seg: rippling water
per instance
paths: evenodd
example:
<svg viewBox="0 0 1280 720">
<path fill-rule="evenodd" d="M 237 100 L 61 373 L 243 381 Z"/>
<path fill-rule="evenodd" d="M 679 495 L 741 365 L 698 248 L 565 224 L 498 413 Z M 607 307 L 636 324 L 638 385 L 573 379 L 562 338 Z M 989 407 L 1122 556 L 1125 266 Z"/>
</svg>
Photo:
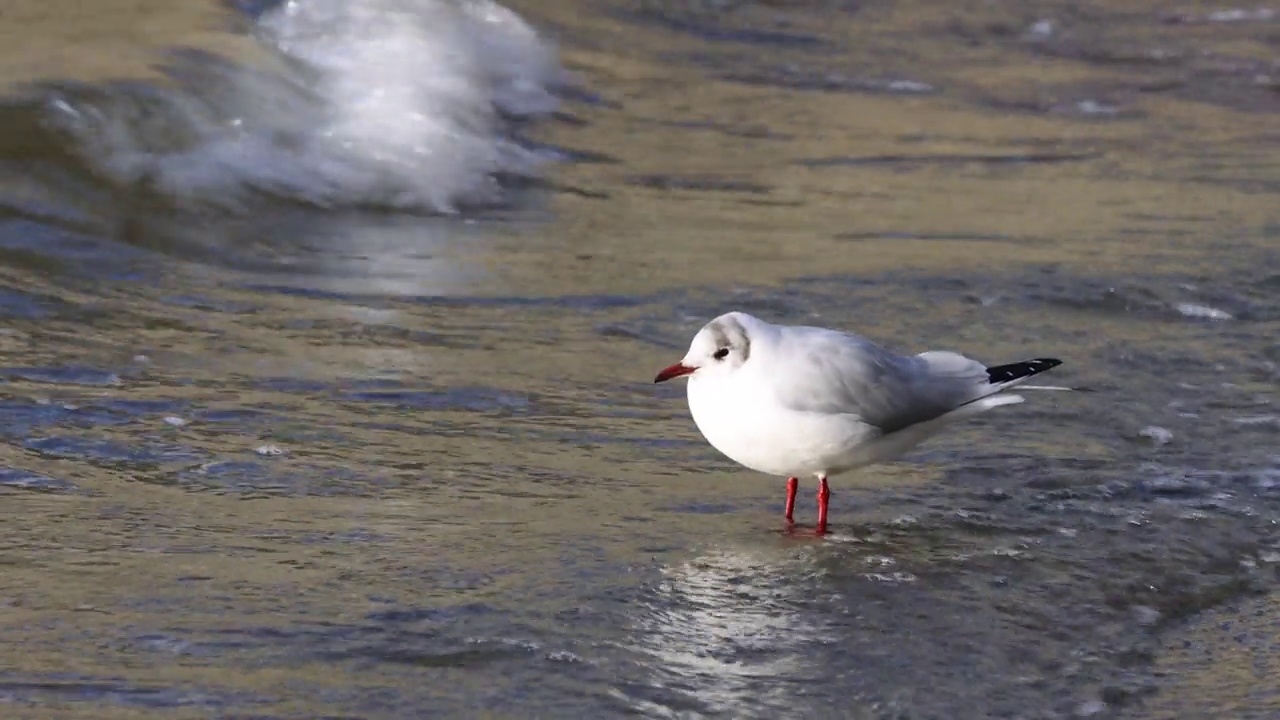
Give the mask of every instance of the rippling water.
<svg viewBox="0 0 1280 720">
<path fill-rule="evenodd" d="M 866 718 L 1270 717 L 1276 712 L 1274 604 L 1279 503 L 1280 151 L 1276 13 L 1265 8 L 1184 8 L 1146 3 L 927 3 L 594 1 L 512 3 L 397 0 L 147 4 L 105 0 L 91 10 L 19 0 L 8 18 L 0 123 L 0 513 L 6 638 L 0 697 L 14 717 L 843 717 Z M 727 310 L 858 330 L 903 351 L 949 347 L 995 363 L 1039 353 L 1065 359 L 1055 379 L 1097 392 L 1041 395 L 931 441 L 905 458 L 835 482 L 832 534 L 822 541 L 782 533 L 782 482 L 734 467 L 700 440 L 678 388 L 650 384 L 707 318 Z"/>
</svg>

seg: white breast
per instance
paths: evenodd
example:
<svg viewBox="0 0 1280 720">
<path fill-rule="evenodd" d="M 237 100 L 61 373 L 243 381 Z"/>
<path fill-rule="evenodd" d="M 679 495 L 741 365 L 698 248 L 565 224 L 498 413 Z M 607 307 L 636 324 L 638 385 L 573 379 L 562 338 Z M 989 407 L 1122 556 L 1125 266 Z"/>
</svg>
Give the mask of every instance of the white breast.
<svg viewBox="0 0 1280 720">
<path fill-rule="evenodd" d="M 727 376 L 691 377 L 688 383 L 688 400 L 692 416 L 700 431 L 713 447 L 736 462 L 759 472 L 782 476 L 831 475 L 879 460 L 874 440 L 880 433 L 852 415 L 799 412 L 781 406 L 769 391 L 767 383 L 753 382 L 748 373 L 740 371 Z"/>
</svg>

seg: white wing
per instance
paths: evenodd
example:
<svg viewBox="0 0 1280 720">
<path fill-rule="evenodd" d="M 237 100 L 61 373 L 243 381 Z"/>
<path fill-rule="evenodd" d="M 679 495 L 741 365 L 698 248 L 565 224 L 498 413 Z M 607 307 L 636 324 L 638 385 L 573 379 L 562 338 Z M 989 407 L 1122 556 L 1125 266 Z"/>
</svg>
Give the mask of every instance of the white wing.
<svg viewBox="0 0 1280 720">
<path fill-rule="evenodd" d="M 785 348 L 788 377 L 777 383 L 778 399 L 787 407 L 800 411 L 835 414 L 852 414 L 886 434 L 935 418 L 1000 389 L 989 383 L 986 367 L 981 363 L 953 352 L 928 352 L 908 357 L 896 355 L 859 336 L 821 328 L 801 327 L 782 327 L 781 347 Z"/>
</svg>

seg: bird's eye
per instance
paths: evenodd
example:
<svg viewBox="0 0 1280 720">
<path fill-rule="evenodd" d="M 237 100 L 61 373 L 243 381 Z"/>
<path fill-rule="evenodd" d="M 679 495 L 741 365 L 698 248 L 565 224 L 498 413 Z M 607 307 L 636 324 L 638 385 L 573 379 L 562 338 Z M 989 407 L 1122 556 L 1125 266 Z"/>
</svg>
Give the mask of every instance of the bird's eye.
<svg viewBox="0 0 1280 720">
<path fill-rule="evenodd" d="M 724 359 L 729 353 L 729 348 L 721 348 L 716 351 L 713 355 L 713 359 L 719 360 Z"/>
</svg>

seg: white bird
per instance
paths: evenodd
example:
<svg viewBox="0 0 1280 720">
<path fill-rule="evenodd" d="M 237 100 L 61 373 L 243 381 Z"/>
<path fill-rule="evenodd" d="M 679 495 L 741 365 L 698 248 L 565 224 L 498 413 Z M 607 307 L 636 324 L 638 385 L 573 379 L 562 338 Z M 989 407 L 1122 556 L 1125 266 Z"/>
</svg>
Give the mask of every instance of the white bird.
<svg viewBox="0 0 1280 720">
<path fill-rule="evenodd" d="M 857 335 L 816 327 L 774 325 L 742 312 L 730 312 L 709 322 L 696 335 L 682 360 L 657 374 L 654 383 L 688 375 L 687 400 L 696 426 L 711 445 L 734 461 L 756 471 L 788 477 L 785 518 L 791 525 L 799 476 L 812 475 L 819 478 L 817 534 L 826 532 L 829 495 L 828 477 L 896 457 L 956 421 L 1002 405 L 1021 403 L 1025 398 L 1002 392 L 1061 363 L 1059 359 L 1041 358 L 991 367 L 951 351 L 934 351 L 901 357 Z"/>
</svg>

